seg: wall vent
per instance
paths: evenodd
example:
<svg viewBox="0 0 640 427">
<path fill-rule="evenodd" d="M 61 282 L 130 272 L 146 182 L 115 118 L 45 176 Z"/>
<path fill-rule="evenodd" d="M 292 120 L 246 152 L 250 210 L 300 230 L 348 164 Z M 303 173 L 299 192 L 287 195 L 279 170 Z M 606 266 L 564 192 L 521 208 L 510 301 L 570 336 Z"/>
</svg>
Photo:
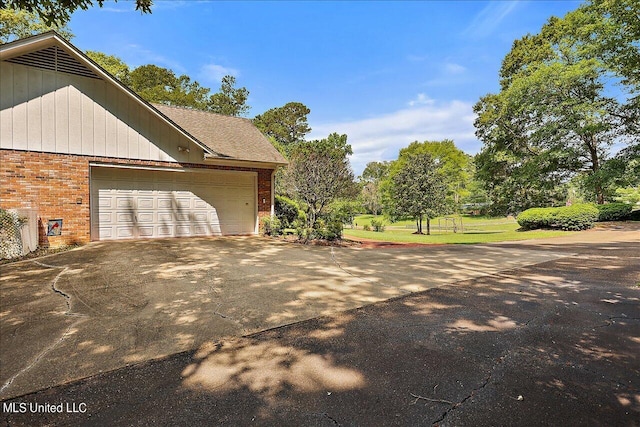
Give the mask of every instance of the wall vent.
<svg viewBox="0 0 640 427">
<path fill-rule="evenodd" d="M 62 49 L 57 46 L 54 46 L 33 52 L 9 59 L 6 61 L 13 63 L 49 70 L 98 79 L 100 78 L 88 68 L 82 64 Z"/>
</svg>

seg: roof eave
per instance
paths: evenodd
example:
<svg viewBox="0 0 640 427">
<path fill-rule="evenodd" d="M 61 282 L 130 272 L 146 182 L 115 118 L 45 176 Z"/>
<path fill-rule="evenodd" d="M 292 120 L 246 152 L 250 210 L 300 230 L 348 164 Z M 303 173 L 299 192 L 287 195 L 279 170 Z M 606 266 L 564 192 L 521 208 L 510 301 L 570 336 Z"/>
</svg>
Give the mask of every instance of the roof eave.
<svg viewBox="0 0 640 427">
<path fill-rule="evenodd" d="M 243 167 L 261 169 L 277 169 L 288 165 L 288 162 L 276 161 L 263 161 L 247 160 L 232 158 L 222 158 L 218 156 L 205 154 L 204 161 L 209 164 L 213 164 L 222 166 Z"/>
</svg>

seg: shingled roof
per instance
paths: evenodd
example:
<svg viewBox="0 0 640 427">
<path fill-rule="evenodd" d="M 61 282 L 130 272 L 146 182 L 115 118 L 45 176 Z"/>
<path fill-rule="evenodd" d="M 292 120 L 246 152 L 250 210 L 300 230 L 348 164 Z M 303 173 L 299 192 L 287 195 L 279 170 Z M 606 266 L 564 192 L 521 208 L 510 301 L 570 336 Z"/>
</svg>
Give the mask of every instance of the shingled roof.
<svg viewBox="0 0 640 427">
<path fill-rule="evenodd" d="M 151 104 L 158 110 L 172 121 L 224 159 L 282 164 L 288 163 L 283 156 L 275 149 L 271 143 L 253 124 L 249 119 L 228 116 L 209 112 L 159 104 Z"/>
</svg>

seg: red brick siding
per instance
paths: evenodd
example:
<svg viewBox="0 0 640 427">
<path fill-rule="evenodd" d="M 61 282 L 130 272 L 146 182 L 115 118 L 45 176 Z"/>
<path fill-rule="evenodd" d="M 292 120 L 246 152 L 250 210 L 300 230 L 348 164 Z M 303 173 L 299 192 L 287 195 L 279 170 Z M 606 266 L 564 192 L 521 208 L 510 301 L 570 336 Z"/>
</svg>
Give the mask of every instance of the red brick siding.
<svg viewBox="0 0 640 427">
<path fill-rule="evenodd" d="M 85 243 L 90 241 L 90 199 L 89 176 L 90 162 L 111 164 L 225 170 L 257 172 L 258 180 L 258 213 L 260 218 L 271 214 L 271 169 L 265 169 L 152 161 L 117 159 L 110 158 L 12 150 L 2 149 L 0 153 L 0 207 L 5 209 L 22 208 L 32 208 L 38 211 L 40 226 L 40 244 L 44 246 L 57 246 L 73 243 Z M 63 231 L 61 236 L 46 236 L 46 227 L 49 220 L 63 218 Z"/>
</svg>

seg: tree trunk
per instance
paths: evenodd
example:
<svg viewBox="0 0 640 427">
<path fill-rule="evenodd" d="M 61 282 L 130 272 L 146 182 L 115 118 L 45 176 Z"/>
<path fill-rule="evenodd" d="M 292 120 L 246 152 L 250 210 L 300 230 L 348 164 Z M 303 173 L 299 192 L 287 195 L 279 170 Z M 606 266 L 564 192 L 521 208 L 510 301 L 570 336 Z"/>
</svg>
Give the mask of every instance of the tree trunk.
<svg viewBox="0 0 640 427">
<path fill-rule="evenodd" d="M 591 164 L 592 173 L 595 177 L 599 171 L 600 167 L 600 162 L 599 158 L 596 144 L 593 136 L 591 134 L 586 142 L 590 154 L 591 160 L 592 166 Z M 594 186 L 594 190 L 596 194 L 597 204 L 604 204 L 604 190 L 602 186 L 601 182 L 599 182 L 599 177 L 596 176 L 596 182 Z"/>
<path fill-rule="evenodd" d="M 416 220 L 416 224 L 417 230 L 414 234 L 423 234 L 422 229 L 422 216 L 420 215 Z"/>
<path fill-rule="evenodd" d="M 427 217 L 427 235 L 430 235 L 430 219 L 431 218 Z"/>
</svg>

